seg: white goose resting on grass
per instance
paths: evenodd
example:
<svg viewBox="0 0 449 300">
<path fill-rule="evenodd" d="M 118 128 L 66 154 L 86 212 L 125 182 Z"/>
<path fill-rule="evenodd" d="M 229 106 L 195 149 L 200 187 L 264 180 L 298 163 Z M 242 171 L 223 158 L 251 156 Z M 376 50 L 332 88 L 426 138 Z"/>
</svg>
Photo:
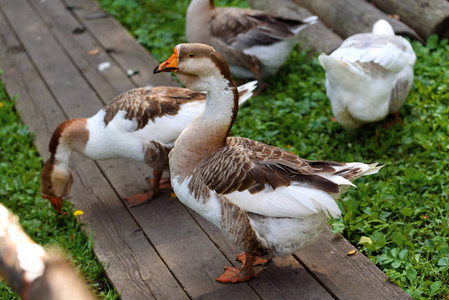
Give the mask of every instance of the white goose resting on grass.
<svg viewBox="0 0 449 300">
<path fill-rule="evenodd" d="M 230 70 L 224 58 L 211 47 L 203 44 L 180 44 L 175 47 L 174 54 L 155 69 L 154 73 L 172 71 L 185 86 L 193 90 L 207 90 L 206 105 L 204 109 L 186 128 L 175 142 L 175 146 L 169 155 L 171 184 L 179 200 L 221 229 L 223 233 L 246 252 L 239 257 L 244 263 L 241 268 L 226 268 L 226 272 L 216 280 L 223 282 L 236 282 L 249 280 L 254 275 L 253 266 L 258 255 L 283 256 L 289 254 L 314 242 L 318 239 L 330 216 L 339 217 L 341 213 L 336 201 L 347 188 L 354 185 L 350 182 L 361 176 L 377 173 L 380 168 L 377 164 L 351 163 L 342 163 L 327 161 L 308 161 L 279 148 L 242 137 L 227 137 L 237 114 L 239 97 L 231 76 Z"/>
<path fill-rule="evenodd" d="M 45 162 L 41 172 L 41 193 L 42 197 L 49 200 L 56 211 L 60 213 L 63 198 L 68 196 L 72 186 L 73 178 L 69 165 L 71 153 L 75 151 L 88 158 L 98 160 L 116 158 L 127 158 L 143 162 L 153 168 L 154 179 L 150 180 L 151 188 L 146 192 L 125 199 L 131 207 L 148 202 L 159 193 L 161 188 L 170 188 L 169 179 L 161 179 L 163 171 L 168 169 L 168 153 L 172 149 L 174 141 L 188 124 L 202 111 L 205 106 L 206 94 L 193 92 L 187 88 L 161 87 L 133 89 L 118 96 L 96 114 L 89 118 L 71 119 L 60 124 L 54 132 L 49 143 L 50 158 Z M 240 101 L 241 105 L 252 96 L 253 91 L 256 87 L 256 81 L 252 81 L 239 87 Z"/>
<path fill-rule="evenodd" d="M 223 55 L 230 67 L 233 74 L 241 78 L 255 78 L 259 80 L 259 89 L 261 77 L 274 75 L 289 56 L 294 44 L 294 37 L 303 29 L 317 21 L 317 17 L 313 16 L 302 20 L 289 19 L 262 11 L 232 7 L 215 7 L 213 0 L 192 0 L 188 7 L 186 17 L 186 36 L 189 43 L 203 43 L 212 46 Z"/>
<path fill-rule="evenodd" d="M 326 71 L 326 87 L 327 95 L 331 101 L 333 113 L 338 122 L 346 129 L 355 129 L 367 123 L 383 120 L 389 114 L 396 113 L 395 123 L 399 121 L 399 111 L 410 91 L 413 83 L 413 67 L 416 60 L 416 56 L 410 43 L 402 37 L 396 36 L 388 21 L 380 20 L 374 24 L 372 33 L 363 33 L 354 35 L 345 40 L 340 47 L 330 55 L 320 54 L 319 59 L 322 66 Z"/>
</svg>

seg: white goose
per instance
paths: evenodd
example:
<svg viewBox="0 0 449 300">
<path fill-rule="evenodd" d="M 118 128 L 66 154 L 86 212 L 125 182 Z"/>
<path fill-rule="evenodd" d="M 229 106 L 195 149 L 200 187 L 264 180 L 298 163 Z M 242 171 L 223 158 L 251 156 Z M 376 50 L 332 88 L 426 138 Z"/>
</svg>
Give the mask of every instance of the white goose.
<svg viewBox="0 0 449 300">
<path fill-rule="evenodd" d="M 302 20 L 289 19 L 262 11 L 232 7 L 215 7 L 213 0 L 192 0 L 188 7 L 186 17 L 186 36 L 189 43 L 203 43 L 212 46 L 225 57 L 234 75 L 243 78 L 255 78 L 259 80 L 263 77 L 275 74 L 288 57 L 294 44 L 294 37 L 303 29 L 317 21 L 317 17 L 313 16 Z"/>
<path fill-rule="evenodd" d="M 243 249 L 246 253 L 242 255 L 244 263 L 241 268 L 226 268 L 226 272 L 216 280 L 224 282 L 234 282 L 245 281 L 254 276 L 253 265 L 257 256 L 265 255 L 280 256 L 289 254 L 316 241 L 324 228 L 329 216 L 339 217 L 341 212 L 335 200 L 347 188 L 353 185 L 351 181 L 361 176 L 377 173 L 380 168 L 376 164 L 352 163 L 342 163 L 326 161 L 308 161 L 279 148 L 241 137 L 227 137 L 236 117 L 238 109 L 238 93 L 232 79 L 230 70 L 224 58 L 211 47 L 203 44 L 180 44 L 175 47 L 174 54 L 155 69 L 154 73 L 173 71 L 181 82 L 187 87 L 193 90 L 207 90 L 206 108 L 190 123 L 175 142 L 175 146 L 169 155 L 170 170 L 172 187 L 180 201 L 194 210 L 221 229 L 224 234 Z"/>
<path fill-rule="evenodd" d="M 410 43 L 402 37 L 396 36 L 388 21 L 380 20 L 374 24 L 372 33 L 357 34 L 346 39 L 339 48 L 330 55 L 320 54 L 319 60 L 326 73 L 326 87 L 327 95 L 331 101 L 333 113 L 338 122 L 346 129 L 355 129 L 366 123 L 380 121 L 389 114 L 396 113 L 396 123 L 399 119 L 398 112 L 410 91 L 413 81 L 413 67 L 416 60 L 416 56 Z"/>
<path fill-rule="evenodd" d="M 154 178 L 150 181 L 151 187 L 149 191 L 125 199 L 130 206 L 140 205 L 149 201 L 158 194 L 161 188 L 170 188 L 168 179 L 161 179 L 163 171 L 168 169 L 168 153 L 172 149 L 174 141 L 193 118 L 199 114 L 205 106 L 206 93 L 195 93 L 188 89 L 176 87 L 135 88 L 118 96 L 96 114 L 88 119 L 71 119 L 60 124 L 54 132 L 49 144 L 50 158 L 45 162 L 41 172 L 41 193 L 42 197 L 49 200 L 56 211 L 61 213 L 62 201 L 63 197 L 67 197 L 71 189 L 73 178 L 69 165 L 71 153 L 75 151 L 88 158 L 98 160 L 116 158 L 127 158 L 144 162 L 154 169 Z M 241 105 L 252 96 L 252 92 L 256 87 L 256 81 L 252 81 L 239 87 L 240 101 Z"/>
</svg>

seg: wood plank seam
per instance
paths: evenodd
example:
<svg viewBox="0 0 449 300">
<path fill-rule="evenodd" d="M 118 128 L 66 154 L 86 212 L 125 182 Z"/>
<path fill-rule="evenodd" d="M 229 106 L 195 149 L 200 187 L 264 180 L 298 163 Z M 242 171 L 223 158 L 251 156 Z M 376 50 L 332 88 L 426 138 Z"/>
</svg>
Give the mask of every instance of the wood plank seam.
<svg viewBox="0 0 449 300">
<path fill-rule="evenodd" d="M 110 54 L 112 49 L 107 48 L 89 29 L 89 28 L 80 17 L 78 17 L 76 13 L 73 11 L 76 9 L 82 9 L 80 8 L 76 8 L 76 7 L 72 9 L 69 9 L 70 14 L 79 22 L 82 27 L 86 29 L 86 30 L 85 34 L 87 31 L 91 36 L 101 47 L 108 55 L 111 60 L 111 62 L 115 63 L 124 74 L 127 74 L 127 70 L 125 70 L 121 64 L 115 59 L 113 55 Z M 134 81 L 132 77 L 130 77 L 130 81 L 134 84 L 135 88 L 140 86 Z M 61 3 L 63 3 L 67 9 L 69 6 L 65 0 L 61 0 Z M 107 18 L 112 17 L 110 14 Z"/>
<path fill-rule="evenodd" d="M 58 45 L 75 68 L 79 73 L 89 87 L 91 89 L 104 105 L 105 105 L 109 102 L 104 101 L 100 94 L 97 91 L 92 84 L 88 79 L 82 70 L 81 70 L 76 62 L 68 52 L 64 45 L 58 38 L 55 34 L 52 29 L 39 12 L 39 9 L 36 8 L 32 1 L 28 0 L 27 0 L 29 4 L 35 11 L 41 20 L 42 23 L 46 25 L 48 31 L 54 40 Z M 86 34 L 89 33 L 93 38 L 93 36 L 89 31 L 88 29 L 85 30 L 87 31 L 82 34 Z M 64 111 L 65 118 L 69 119 L 65 113 Z M 72 12 L 69 13 L 73 14 Z M 33 64 L 34 66 L 34 61 Z M 38 71 L 37 67 L 36 68 Z"/>
<path fill-rule="evenodd" d="M 203 227 L 196 219 L 188 209 L 183 205 L 183 206 L 187 213 L 191 216 L 194 221 L 198 226 L 204 233 L 207 237 L 215 246 L 222 254 L 231 265 L 235 266 L 235 261 L 231 261 L 230 258 L 229 260 L 226 254 Z M 264 299 L 263 298 L 251 284 L 248 283 L 250 282 L 245 282 L 254 292 L 260 299 Z"/>
<path fill-rule="evenodd" d="M 332 290 L 332 289 L 327 286 L 317 275 L 317 274 L 310 269 L 296 254 L 292 254 L 293 256 L 303 267 L 321 286 L 335 299 L 340 300 L 337 296 Z M 345 299 L 340 299 L 343 300 Z"/>
<path fill-rule="evenodd" d="M 52 97 L 52 99 L 63 112 L 63 110 L 61 105 L 57 100 L 56 102 L 56 97 L 53 92 L 50 88 L 47 83 L 44 79 L 43 75 L 40 71 L 37 66 L 32 59 L 25 47 L 24 44 L 16 32 L 13 28 L 13 27 L 6 15 L 6 14 L 0 5 L 0 12 L 3 18 L 7 24 L 9 28 L 9 29 L 14 36 L 16 40 L 20 43 L 20 48 L 24 49 L 24 53 L 33 67 L 36 71 L 40 79 L 43 83 Z M 29 94 L 30 92 L 28 88 L 29 87 L 24 87 Z M 25 80 L 20 72 L 20 77 L 24 80 Z M 66 119 L 68 118 L 64 111 L 64 115 Z M 18 95 L 13 95 L 13 97 L 17 96 Z M 7 95 L 10 97 L 11 99 L 11 95 Z M 23 120 L 22 121 L 25 123 Z"/>
<path fill-rule="evenodd" d="M 181 282 L 172 270 L 151 240 L 142 227 L 135 216 L 130 209 L 130 208 L 125 205 L 123 201 L 121 201 L 122 204 L 129 213 L 132 219 L 135 221 L 139 228 L 138 230 L 142 231 L 143 236 L 145 237 L 148 242 L 153 248 L 155 252 L 167 268 L 170 273 L 176 281 L 185 292 L 189 299 L 192 299 L 192 296 L 188 293 L 187 289 Z M 121 199 L 121 197 L 119 193 L 113 184 L 96 161 L 94 161 L 97 166 L 107 182 L 111 185 L 112 189 L 117 196 Z M 139 271 L 139 275 L 141 275 L 140 273 Z"/>
</svg>

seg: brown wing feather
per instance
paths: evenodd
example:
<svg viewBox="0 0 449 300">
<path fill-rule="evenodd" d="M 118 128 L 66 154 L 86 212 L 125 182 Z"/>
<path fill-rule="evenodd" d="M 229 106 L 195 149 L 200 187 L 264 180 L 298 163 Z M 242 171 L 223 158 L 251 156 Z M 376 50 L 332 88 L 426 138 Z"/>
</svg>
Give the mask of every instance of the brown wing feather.
<svg viewBox="0 0 449 300">
<path fill-rule="evenodd" d="M 181 104 L 191 101 L 204 101 L 207 96 L 203 93 L 196 93 L 186 88 L 172 87 L 155 87 L 153 88 L 139 88 L 128 91 L 116 97 L 104 108 L 106 112 L 104 119 L 106 125 L 113 119 L 118 112 L 122 110 L 126 111 L 125 119 L 136 119 L 138 123 L 138 126 L 136 130 L 144 127 L 148 124 L 149 120 L 153 121 L 157 118 L 167 115 L 175 115 L 178 113 Z"/>
<path fill-rule="evenodd" d="M 318 161 L 311 164 L 299 157 L 279 148 L 245 138 L 229 137 L 226 145 L 204 159 L 197 167 L 193 173 L 188 187 L 197 197 L 202 196 L 206 199 L 209 194 L 209 190 L 214 190 L 220 194 L 227 194 L 237 190 L 242 191 L 247 190 L 252 194 L 262 191 L 268 185 L 274 189 L 284 186 L 288 186 L 293 182 L 299 182 L 330 193 L 339 193 L 338 185 L 331 181 L 314 173 L 331 166 L 333 162 L 324 162 L 321 166 Z"/>
<path fill-rule="evenodd" d="M 269 45 L 282 40 L 290 38 L 294 36 L 292 30 L 305 23 L 299 20 L 288 19 L 261 11 L 228 7 L 216 8 L 214 13 L 209 23 L 209 29 L 212 35 L 222 40 L 227 44 L 232 45 L 240 49 L 248 48 L 255 45 Z"/>
</svg>

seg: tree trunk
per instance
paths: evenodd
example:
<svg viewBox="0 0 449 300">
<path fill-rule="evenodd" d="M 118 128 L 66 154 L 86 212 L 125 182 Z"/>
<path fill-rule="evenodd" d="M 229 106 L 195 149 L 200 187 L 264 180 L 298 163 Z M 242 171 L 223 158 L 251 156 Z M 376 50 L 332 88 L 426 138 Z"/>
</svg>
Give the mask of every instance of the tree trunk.
<svg viewBox="0 0 449 300">
<path fill-rule="evenodd" d="M 413 28 L 425 39 L 432 34 L 437 34 L 442 38 L 449 38 L 449 2 L 446 0 L 411 0 L 407 1 L 399 0 L 369 0 L 378 7 L 387 13 L 399 15 L 402 21 Z"/>
<path fill-rule="evenodd" d="M 84 300 L 94 300 L 93 296 L 89 293 L 82 282 L 75 274 L 68 263 L 56 252 L 47 253 L 42 247 L 31 240 L 22 229 L 16 216 L 13 215 L 0 203 L 0 275 L 23 300 L 71 300 L 75 299 Z"/>
<path fill-rule="evenodd" d="M 328 54 L 340 46 L 343 39 L 329 29 L 320 21 L 315 24 L 310 26 L 301 32 L 298 38 L 301 44 L 301 49 L 311 49 L 314 54 L 323 52 Z M 249 0 L 249 2 L 253 8 L 273 13 L 287 18 L 296 19 L 303 19 L 314 15 L 306 9 L 301 7 L 289 0 Z"/>
<path fill-rule="evenodd" d="M 342 37 L 345 38 L 358 33 L 371 32 L 373 24 L 380 19 L 385 19 L 391 24 L 396 34 L 409 37 L 408 38 L 422 40 L 414 30 L 403 23 L 388 16 L 384 13 L 368 3 L 362 0 L 293 0 L 293 1 L 309 10 L 318 16 L 322 22 L 326 24 Z"/>
</svg>

